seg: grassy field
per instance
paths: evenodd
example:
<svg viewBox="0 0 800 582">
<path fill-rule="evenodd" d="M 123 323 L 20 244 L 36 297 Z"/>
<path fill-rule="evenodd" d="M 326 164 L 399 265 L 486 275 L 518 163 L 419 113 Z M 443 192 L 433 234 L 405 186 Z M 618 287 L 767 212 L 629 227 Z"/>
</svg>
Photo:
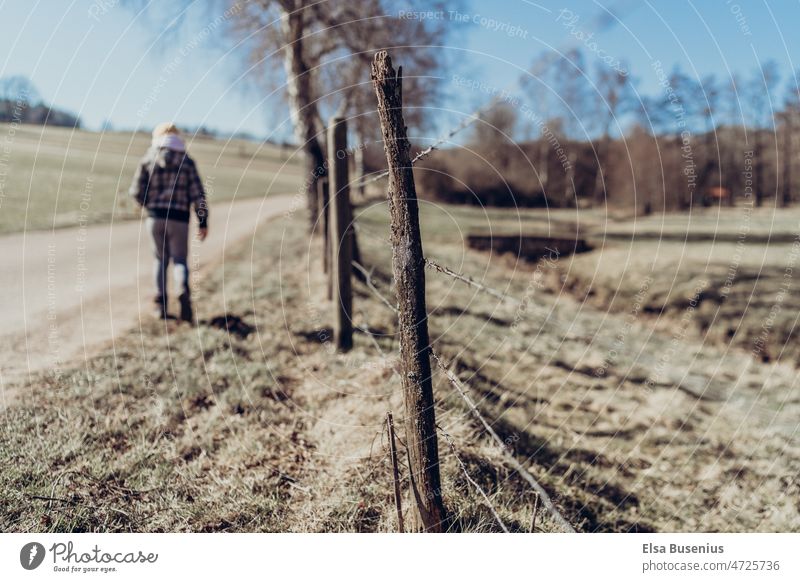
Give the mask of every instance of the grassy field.
<svg viewBox="0 0 800 582">
<path fill-rule="evenodd" d="M 31 531 L 395 531 L 391 473 L 382 422 L 387 409 L 402 417 L 394 315 L 366 285 L 355 285 L 354 320 L 359 329 L 351 354 L 335 355 L 330 344 L 331 311 L 320 267 L 318 241 L 308 250 L 302 214 L 269 223 L 218 270 L 202 274 L 198 290 L 201 324 L 195 328 L 151 321 L 121 338 L 111 350 L 54 379 L 44 375 L 23 386 L 19 404 L 2 413 L 0 440 L 0 530 Z M 500 300 L 441 274 L 428 272 L 428 302 L 432 341 L 514 455 L 543 484 L 561 511 L 579 531 L 800 531 L 800 451 L 796 431 L 800 406 L 794 367 L 763 363 L 738 350 L 725 350 L 623 310 L 610 313 L 570 294 L 547 289 L 548 275 L 571 263 L 537 265 L 466 250 L 462 238 L 468 231 L 515 229 L 520 219 L 500 212 L 422 204 L 425 254 L 521 301 Z M 485 490 L 504 523 L 512 531 L 530 531 L 536 495 L 512 469 L 442 373 L 435 373 L 435 385 L 445 499 L 454 531 L 499 531 L 499 527 L 464 471 Z M 360 248 L 376 289 L 392 298 L 386 206 L 380 204 L 357 209 Z M 532 228 L 546 227 L 548 217 L 530 212 L 521 220 Z M 554 523 L 540 510 L 535 531 L 554 531 Z"/>
<path fill-rule="evenodd" d="M 24 386 L 20 404 L 5 410 L 0 428 L 0 462 L 6 468 L 0 475 L 0 530 L 30 531 L 395 531 L 391 473 L 383 428 L 384 414 L 391 408 L 402 423 L 402 402 L 395 367 L 394 323 L 386 317 L 385 306 L 364 288 L 357 289 L 356 324 L 370 332 L 357 334 L 354 352 L 339 356 L 330 351 L 330 311 L 314 245 L 311 264 L 306 249 L 303 215 L 285 222 L 273 221 L 260 231 L 254 247 L 273 251 L 254 255 L 249 244 L 228 257 L 221 269 L 202 277 L 197 293 L 200 324 L 197 328 L 151 321 L 121 338 L 111 350 L 56 378 L 43 375 Z M 443 396 L 440 422 L 458 443 L 462 460 L 492 493 L 511 529 L 527 530 L 534 500 L 521 481 L 497 463 L 500 456 L 490 442 L 474 432 L 458 402 Z M 442 449 L 447 501 L 453 515 L 452 530 L 489 531 L 497 527 L 443 440 Z M 548 530 L 553 525 L 540 514 L 536 530 Z"/>
<path fill-rule="evenodd" d="M 800 347 L 797 343 L 799 302 L 797 268 L 800 263 L 800 209 L 751 208 L 743 207 L 701 210 L 691 214 L 658 216 L 615 223 L 607 229 L 611 236 L 605 239 L 601 230 L 594 237 L 595 251 L 567 258 L 552 273 L 547 285 L 555 293 L 566 293 L 608 311 L 625 312 L 638 295 L 643 316 L 662 329 L 673 329 L 683 316 L 691 301 L 694 305 L 691 322 L 686 331 L 694 340 L 726 349 L 736 348 L 766 362 L 782 362 L 793 367 L 800 362 Z"/>
<path fill-rule="evenodd" d="M 14 128 L 7 124 L 0 124 L 0 135 L 5 136 L 0 176 L 0 234 L 33 229 L 46 229 L 139 217 L 139 210 L 127 194 L 137 163 L 151 143 L 149 135 L 124 132 L 99 133 L 67 129 L 25 125 Z M 295 157 L 290 159 L 291 150 L 239 140 L 226 141 L 198 138 L 188 143 L 188 150 L 197 162 L 208 191 L 210 202 L 246 197 L 262 196 L 268 193 L 293 193 L 301 170 Z"/>
<path fill-rule="evenodd" d="M 680 324 L 683 313 L 660 322 L 634 307 L 643 272 L 634 277 L 624 265 L 647 264 L 660 255 L 646 244 L 620 245 L 632 258 L 604 254 L 613 249 L 611 243 L 592 252 L 530 266 L 508 255 L 497 257 L 465 251 L 459 237 L 472 229 L 514 232 L 517 225 L 489 220 L 480 212 L 452 221 L 463 209 L 427 211 L 422 221 L 427 256 L 462 271 L 522 302 L 500 301 L 437 273 L 429 272 L 429 306 L 435 345 L 448 355 L 460 377 L 479 394 L 482 408 L 519 457 L 531 462 L 531 471 L 555 493 L 573 521 L 586 531 L 797 531 L 800 527 L 800 508 L 798 504 L 800 457 L 796 417 L 800 408 L 795 365 L 768 363 L 745 350 L 716 343 Z M 591 280 L 599 261 L 610 264 L 609 278 L 595 280 L 595 292 L 609 302 L 617 288 L 614 275 L 631 278 L 626 294 L 611 308 L 601 299 L 587 302 L 586 295 L 567 292 L 556 284 L 577 279 Z M 385 212 L 378 207 L 361 215 L 362 233 L 374 233 L 376 242 L 386 230 Z M 531 231 L 542 230 L 556 218 L 568 222 L 570 212 L 529 215 L 526 222 Z M 692 271 L 673 263 L 671 271 L 656 264 L 651 285 L 677 273 L 691 280 Z M 366 262 L 388 265 L 386 245 L 369 244 Z M 760 244 L 742 253 L 751 266 L 760 252 L 779 260 L 781 250 L 770 251 Z M 740 305 L 740 316 L 751 326 L 760 325 L 763 312 Z M 596 211 L 578 230 L 598 233 Z M 440 384 L 439 395 L 449 394 L 447 384 Z M 798 312 L 786 309 L 787 317 Z"/>
</svg>

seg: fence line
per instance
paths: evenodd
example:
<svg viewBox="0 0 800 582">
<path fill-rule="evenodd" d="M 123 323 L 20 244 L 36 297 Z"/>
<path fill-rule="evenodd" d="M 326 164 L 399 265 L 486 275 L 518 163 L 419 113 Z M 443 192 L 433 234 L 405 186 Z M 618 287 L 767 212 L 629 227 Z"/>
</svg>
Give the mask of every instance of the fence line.
<svg viewBox="0 0 800 582">
<path fill-rule="evenodd" d="M 448 275 L 468 285 L 476 288 L 501 300 L 512 302 L 517 305 L 521 305 L 523 302 L 502 292 L 477 282 L 470 276 L 459 273 L 430 259 L 426 258 L 425 261 L 426 265 L 431 267 L 438 272 L 444 274 Z"/>
<path fill-rule="evenodd" d="M 435 350 L 431 346 L 430 353 L 437 365 L 443 372 L 458 394 L 465 402 L 472 413 L 481 423 L 495 442 L 499 444 L 501 450 L 517 472 L 537 493 L 540 497 L 543 505 L 551 514 L 553 518 L 565 531 L 574 532 L 574 529 L 553 504 L 547 492 L 521 464 L 508 449 L 504 442 L 481 413 L 472 399 L 466 393 L 466 389 L 463 384 L 444 364 Z M 383 303 L 388 305 L 396 314 L 396 309 L 389 304 L 387 300 L 373 284 L 370 289 Z"/>
<path fill-rule="evenodd" d="M 477 109 L 448 132 L 440 137 L 432 144 L 419 152 L 411 159 L 410 163 L 412 166 L 423 159 L 449 141 L 459 133 L 471 125 L 480 118 L 479 116 L 486 112 L 496 105 L 500 101 L 497 95 L 481 107 Z M 361 188 L 389 176 L 390 170 L 385 170 L 377 174 L 366 179 L 362 179 L 355 187 Z"/>
</svg>

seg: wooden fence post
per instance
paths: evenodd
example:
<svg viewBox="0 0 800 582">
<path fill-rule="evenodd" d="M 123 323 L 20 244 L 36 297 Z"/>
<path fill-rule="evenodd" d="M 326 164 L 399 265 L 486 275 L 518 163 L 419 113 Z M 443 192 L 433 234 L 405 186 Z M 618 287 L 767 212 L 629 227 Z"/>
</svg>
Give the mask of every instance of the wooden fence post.
<svg viewBox="0 0 800 582">
<path fill-rule="evenodd" d="M 399 467 L 396 447 L 394 426 L 392 412 L 387 412 L 387 422 L 388 436 L 392 468 L 394 491 L 394 495 L 397 515 L 398 529 L 399 533 L 404 533 L 404 519 L 403 519 L 399 471 Z"/>
<path fill-rule="evenodd" d="M 352 309 L 352 261 L 351 210 L 349 196 L 347 141 L 347 124 L 345 118 L 333 118 L 328 129 L 329 195 L 331 203 L 331 246 L 332 260 L 331 271 L 333 275 L 334 333 L 334 340 L 339 351 L 349 351 L 353 346 Z"/>
<path fill-rule="evenodd" d="M 372 80 L 377 96 L 380 121 L 389 171 L 389 206 L 391 217 L 392 264 L 398 307 L 401 379 L 404 391 L 406 440 L 410 472 L 410 485 L 413 499 L 410 528 L 416 531 L 443 532 L 445 513 L 442 497 L 430 361 L 430 351 L 425 294 L 425 266 L 419 224 L 418 205 L 409 152 L 410 148 L 402 113 L 402 68 L 395 73 L 388 52 L 381 51 L 376 54 L 372 67 Z"/>
<path fill-rule="evenodd" d="M 323 251 L 322 264 L 324 273 L 329 275 L 330 269 L 330 225 L 329 194 L 328 181 L 327 177 L 322 177 L 317 180 L 319 212 L 322 222 Z"/>
</svg>

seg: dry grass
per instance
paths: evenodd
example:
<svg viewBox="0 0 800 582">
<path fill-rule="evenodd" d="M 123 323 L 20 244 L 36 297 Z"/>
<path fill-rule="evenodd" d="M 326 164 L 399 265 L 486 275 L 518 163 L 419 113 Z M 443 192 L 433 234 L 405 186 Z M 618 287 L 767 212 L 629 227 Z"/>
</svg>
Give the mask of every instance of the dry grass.
<svg viewBox="0 0 800 582">
<path fill-rule="evenodd" d="M 395 365 L 394 314 L 363 285 L 356 285 L 354 322 L 361 328 L 350 355 L 336 355 L 329 348 L 330 309 L 314 242 L 309 263 L 303 216 L 266 224 L 253 243 L 228 256 L 224 268 L 200 278 L 201 316 L 207 323 L 196 328 L 148 323 L 115 343 L 114 349 L 57 379 L 43 376 L 25 387 L 20 404 L 3 413 L 0 440 L 0 529 L 19 531 L 395 531 L 394 504 L 383 419 L 390 408 L 402 427 L 402 408 Z M 800 450 L 795 429 L 799 402 L 793 371 L 752 361 L 735 384 L 717 368 L 726 354 L 688 338 L 679 342 L 662 374 L 648 383 L 653 364 L 669 349 L 675 338 L 641 320 L 629 325 L 624 314 L 609 314 L 539 287 L 535 266 L 465 250 L 458 233 L 488 224 L 484 215 L 443 207 L 423 211 L 426 255 L 525 300 L 525 310 L 429 271 L 428 296 L 433 344 L 470 388 L 472 397 L 514 454 L 546 488 L 563 514 L 581 531 L 800 531 Z M 438 423 L 453 439 L 458 455 L 511 531 L 529 531 L 535 494 L 512 470 L 440 372 L 435 375 Z M 444 494 L 454 531 L 499 531 L 499 526 L 444 441 L 440 440 Z M 377 207 L 359 213 L 360 247 L 378 288 L 392 297 L 385 208 Z M 554 531 L 555 525 L 540 510 L 536 531 Z M 609 345 L 622 334 L 621 355 L 611 357 Z"/>
</svg>

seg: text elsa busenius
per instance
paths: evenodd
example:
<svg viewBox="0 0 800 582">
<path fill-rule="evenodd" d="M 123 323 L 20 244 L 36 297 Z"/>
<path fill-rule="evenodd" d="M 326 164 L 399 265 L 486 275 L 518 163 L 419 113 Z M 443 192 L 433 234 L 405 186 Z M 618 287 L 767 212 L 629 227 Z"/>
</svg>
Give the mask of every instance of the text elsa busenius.
<svg viewBox="0 0 800 582">
<path fill-rule="evenodd" d="M 642 552 L 646 554 L 660 553 L 681 554 L 693 554 L 716 553 L 720 554 L 724 553 L 724 547 L 721 545 L 712 545 L 707 543 L 703 545 L 681 545 L 672 543 L 668 545 L 669 546 L 650 543 L 645 543 L 642 547 Z"/>
</svg>

